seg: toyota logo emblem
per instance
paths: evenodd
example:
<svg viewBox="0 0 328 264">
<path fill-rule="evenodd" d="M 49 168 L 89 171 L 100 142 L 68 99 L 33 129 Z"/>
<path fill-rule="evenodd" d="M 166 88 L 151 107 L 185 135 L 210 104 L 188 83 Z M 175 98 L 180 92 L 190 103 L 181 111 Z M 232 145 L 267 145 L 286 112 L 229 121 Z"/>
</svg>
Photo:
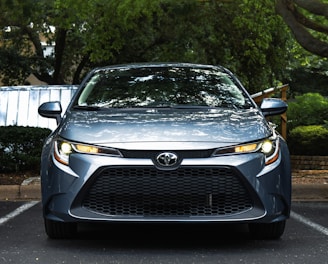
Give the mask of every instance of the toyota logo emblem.
<svg viewBox="0 0 328 264">
<path fill-rule="evenodd" d="M 159 154 L 156 159 L 157 162 L 162 166 L 168 167 L 176 165 L 178 161 L 178 156 L 176 154 L 168 152 L 164 152 L 164 153 Z"/>
</svg>

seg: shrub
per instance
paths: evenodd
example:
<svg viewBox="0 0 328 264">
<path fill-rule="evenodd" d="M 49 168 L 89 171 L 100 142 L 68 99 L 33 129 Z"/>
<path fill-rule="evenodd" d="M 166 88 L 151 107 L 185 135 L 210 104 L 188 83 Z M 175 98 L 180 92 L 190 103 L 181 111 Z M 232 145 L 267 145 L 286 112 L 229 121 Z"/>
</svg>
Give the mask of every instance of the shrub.
<svg viewBox="0 0 328 264">
<path fill-rule="evenodd" d="M 45 139 L 51 132 L 51 130 L 44 128 L 29 127 L 11 126 L 6 127 L 2 126 L 0 129 L 0 172 L 9 172 L 28 171 L 39 172 L 40 168 L 40 160 L 42 149 L 43 143 Z"/>
<path fill-rule="evenodd" d="M 295 128 L 290 131 L 288 138 L 288 143 L 291 154 L 298 155 L 316 155 L 323 156 L 328 155 L 328 129 L 323 125 L 312 125 L 310 126 L 300 126 Z"/>
<path fill-rule="evenodd" d="M 327 119 L 328 115 L 328 99 L 327 99 L 318 93 L 307 93 L 300 96 L 296 96 L 295 101 L 288 102 L 288 109 L 287 113 L 288 121 L 288 128 L 289 130 L 293 129 L 298 126 L 319 125 L 323 125 Z"/>
</svg>

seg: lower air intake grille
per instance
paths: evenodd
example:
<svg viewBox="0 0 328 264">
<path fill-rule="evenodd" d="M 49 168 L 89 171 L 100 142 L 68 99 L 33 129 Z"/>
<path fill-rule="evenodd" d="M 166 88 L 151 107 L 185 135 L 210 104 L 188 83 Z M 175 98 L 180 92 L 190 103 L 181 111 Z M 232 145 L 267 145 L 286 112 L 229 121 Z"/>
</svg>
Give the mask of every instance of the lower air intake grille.
<svg viewBox="0 0 328 264">
<path fill-rule="evenodd" d="M 88 210 L 110 216 L 176 217 L 186 217 L 197 216 L 201 217 L 218 216 L 224 216 L 243 212 L 252 208 L 252 201 L 249 194 L 237 175 L 229 168 L 207 168 L 205 167 L 181 168 L 171 171 L 158 170 L 152 167 L 125 167 L 123 168 L 109 168 L 105 170 L 100 174 L 95 176 L 96 178 L 89 188 L 82 202 L 82 206 Z"/>
</svg>

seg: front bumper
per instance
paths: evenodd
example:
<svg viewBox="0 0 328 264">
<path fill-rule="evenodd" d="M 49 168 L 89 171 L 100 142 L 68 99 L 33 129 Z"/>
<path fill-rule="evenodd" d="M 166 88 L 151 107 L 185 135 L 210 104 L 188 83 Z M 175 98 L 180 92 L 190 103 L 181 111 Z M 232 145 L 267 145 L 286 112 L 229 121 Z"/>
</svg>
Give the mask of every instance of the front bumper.
<svg viewBox="0 0 328 264">
<path fill-rule="evenodd" d="M 268 223 L 284 220 L 289 217 L 291 193 L 291 180 L 289 162 L 281 155 L 277 162 L 265 167 L 263 155 L 258 153 L 206 158 L 185 158 L 177 169 L 170 171 L 159 170 L 154 165 L 151 159 L 137 158 L 121 158 L 80 154 L 73 154 L 70 159 L 70 167 L 60 164 L 50 156 L 50 166 L 42 170 L 42 196 L 44 217 L 56 221 L 76 222 L 89 221 L 180 222 L 259 222 Z"/>
</svg>

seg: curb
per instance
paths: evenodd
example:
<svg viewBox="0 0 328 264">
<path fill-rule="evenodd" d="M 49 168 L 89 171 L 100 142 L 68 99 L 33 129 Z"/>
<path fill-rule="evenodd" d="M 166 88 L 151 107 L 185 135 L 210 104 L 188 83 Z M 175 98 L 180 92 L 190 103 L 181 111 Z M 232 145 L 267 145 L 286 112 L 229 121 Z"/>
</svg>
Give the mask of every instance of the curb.
<svg viewBox="0 0 328 264">
<path fill-rule="evenodd" d="M 7 201 L 26 200 L 41 200 L 41 192 L 40 177 L 33 177 L 22 181 L 24 182 L 20 185 L 0 185 L 0 201 Z"/>
<path fill-rule="evenodd" d="M 28 200 L 41 200 L 41 196 L 40 177 L 34 177 L 26 180 L 20 185 L 0 185 L 0 201 L 5 201 Z M 292 189 L 292 201 L 296 202 L 300 201 L 327 202 L 328 200 L 328 184 L 293 184 Z"/>
<path fill-rule="evenodd" d="M 0 186 L 0 201 L 4 201 L 27 200 L 41 200 L 41 189 L 39 184 L 35 184 L 33 185 L 6 185 Z"/>
</svg>

